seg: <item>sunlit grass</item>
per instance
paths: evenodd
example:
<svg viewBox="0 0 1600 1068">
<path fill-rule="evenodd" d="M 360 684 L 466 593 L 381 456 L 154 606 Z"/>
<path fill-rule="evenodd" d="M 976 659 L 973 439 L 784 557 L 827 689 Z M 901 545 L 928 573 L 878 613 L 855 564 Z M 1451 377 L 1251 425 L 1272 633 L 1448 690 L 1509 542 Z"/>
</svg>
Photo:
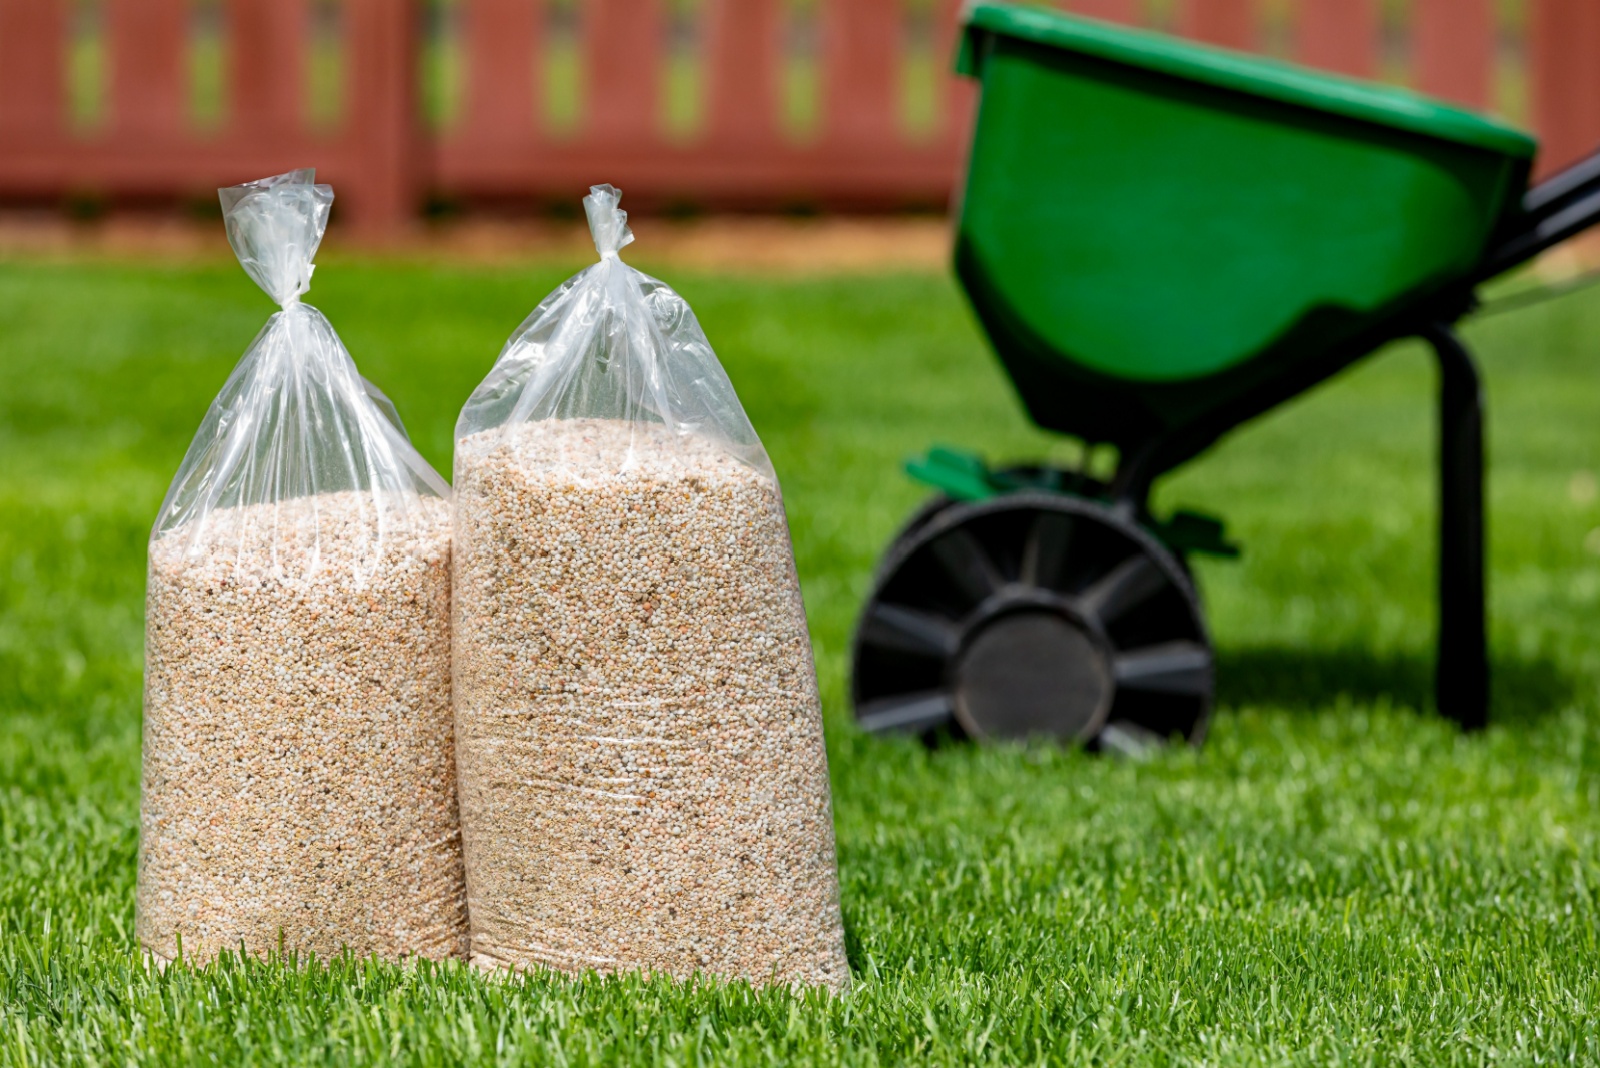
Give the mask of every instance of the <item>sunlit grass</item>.
<svg viewBox="0 0 1600 1068">
<path fill-rule="evenodd" d="M 1160 487 L 1158 507 L 1194 506 L 1226 517 L 1244 559 L 1198 566 L 1218 650 L 1220 705 L 1207 747 L 1132 763 L 1049 750 L 924 749 L 855 732 L 845 700 L 849 631 L 879 552 L 922 493 L 898 473 L 902 457 L 938 440 L 1005 458 L 1073 455 L 1074 448 L 1030 429 L 950 282 L 937 276 L 784 281 L 668 274 L 694 305 L 766 443 L 784 487 L 823 685 L 854 993 L 842 999 L 624 979 L 487 981 L 458 966 L 224 964 L 150 974 L 131 939 L 137 824 L 143 562 L 150 520 L 206 405 L 272 307 L 237 269 L 26 266 L 0 267 L 0 1063 L 236 1064 L 1374 1064 L 1593 1063 L 1600 1055 L 1591 1016 L 1600 999 L 1600 468 L 1600 297 L 1582 296 L 1472 326 L 1488 381 L 1495 727 L 1467 738 L 1428 712 L 1432 630 L 1432 370 L 1423 352 L 1404 346 L 1238 433 Z M 537 265 L 487 270 L 333 260 L 319 268 L 310 299 L 328 313 L 365 373 L 393 397 L 424 454 L 448 472 L 455 412 L 511 330 L 566 269 Z M 648 269 L 648 219 L 637 246 Z"/>
</svg>

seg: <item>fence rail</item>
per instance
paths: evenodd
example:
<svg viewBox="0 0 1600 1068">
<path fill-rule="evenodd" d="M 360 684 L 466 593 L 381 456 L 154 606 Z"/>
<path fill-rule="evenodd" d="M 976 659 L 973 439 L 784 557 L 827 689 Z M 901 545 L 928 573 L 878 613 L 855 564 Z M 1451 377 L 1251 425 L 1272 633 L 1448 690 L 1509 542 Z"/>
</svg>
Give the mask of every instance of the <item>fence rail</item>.
<svg viewBox="0 0 1600 1068">
<path fill-rule="evenodd" d="M 948 74 L 960 0 L 235 0 L 0 0 L 0 200 L 50 201 L 73 195 L 164 200 L 202 195 L 215 186 L 311 163 L 339 187 L 345 221 L 376 236 L 405 223 L 426 199 L 569 199 L 594 179 L 627 188 L 631 202 L 774 208 L 802 203 L 870 207 L 943 204 L 956 180 L 971 103 L 970 88 Z M 1510 113 L 1541 135 L 1545 171 L 1600 143 L 1600 0 L 1384 0 L 1077 0 L 1064 6 L 1088 15 L 1160 28 L 1231 48 L 1279 53 L 1328 70 L 1404 82 L 1444 98 Z"/>
</svg>

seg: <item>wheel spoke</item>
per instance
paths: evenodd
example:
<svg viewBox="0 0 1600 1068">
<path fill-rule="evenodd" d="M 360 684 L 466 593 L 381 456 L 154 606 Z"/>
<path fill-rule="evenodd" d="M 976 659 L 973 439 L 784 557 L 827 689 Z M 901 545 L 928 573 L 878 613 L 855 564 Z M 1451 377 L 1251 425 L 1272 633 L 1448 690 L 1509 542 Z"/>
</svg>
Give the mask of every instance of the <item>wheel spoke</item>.
<svg viewBox="0 0 1600 1068">
<path fill-rule="evenodd" d="M 865 730 L 872 733 L 895 731 L 918 733 L 949 723 L 953 715 L 953 708 L 949 695 L 943 691 L 935 690 L 900 695 L 868 702 L 859 707 L 857 717 L 859 725 Z"/>
<path fill-rule="evenodd" d="M 957 528 L 936 538 L 931 544 L 932 551 L 941 568 L 957 587 L 975 603 L 981 602 L 1002 586 L 1004 581 L 987 552 L 968 530 Z"/>
<path fill-rule="evenodd" d="M 1153 561 L 1141 552 L 1123 562 L 1092 584 L 1079 595 L 1079 603 L 1084 613 L 1098 618 L 1102 625 L 1109 625 L 1160 591 L 1166 584 L 1166 577 Z"/>
<path fill-rule="evenodd" d="M 872 606 L 861 626 L 859 639 L 862 644 L 926 657 L 943 658 L 954 652 L 959 640 L 959 631 L 953 623 L 937 615 L 903 606 L 879 602 Z"/>
<path fill-rule="evenodd" d="M 1020 578 L 1024 584 L 1047 589 L 1057 588 L 1061 580 L 1061 571 L 1071 542 L 1072 524 L 1069 517 L 1057 512 L 1041 511 L 1035 517 L 1030 527 L 1023 553 Z"/>
<path fill-rule="evenodd" d="M 1201 697 L 1210 692 L 1212 681 L 1212 660 L 1209 650 L 1198 642 L 1174 641 L 1119 654 L 1114 661 L 1114 673 L 1118 687 L 1123 689 Z"/>
</svg>

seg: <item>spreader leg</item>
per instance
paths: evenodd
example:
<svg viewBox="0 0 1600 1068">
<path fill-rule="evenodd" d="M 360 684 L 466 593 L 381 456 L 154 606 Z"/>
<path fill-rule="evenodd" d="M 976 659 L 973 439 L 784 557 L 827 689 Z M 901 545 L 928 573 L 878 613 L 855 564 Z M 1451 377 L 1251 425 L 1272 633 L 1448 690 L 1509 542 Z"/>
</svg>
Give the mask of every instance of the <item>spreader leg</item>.
<svg viewBox="0 0 1600 1068">
<path fill-rule="evenodd" d="M 1440 370 L 1439 628 L 1435 682 L 1437 710 L 1469 730 L 1485 727 L 1488 715 L 1488 671 L 1485 599 L 1483 485 L 1482 400 L 1479 376 L 1470 354 L 1449 324 L 1436 324 L 1423 334 L 1437 353 Z"/>
</svg>

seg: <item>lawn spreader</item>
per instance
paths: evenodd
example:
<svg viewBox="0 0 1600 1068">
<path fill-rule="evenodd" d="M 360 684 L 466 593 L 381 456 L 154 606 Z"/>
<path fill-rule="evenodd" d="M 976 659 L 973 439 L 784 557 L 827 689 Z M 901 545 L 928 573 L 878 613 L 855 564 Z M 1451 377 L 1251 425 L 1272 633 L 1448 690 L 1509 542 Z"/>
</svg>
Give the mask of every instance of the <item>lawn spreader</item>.
<svg viewBox="0 0 1600 1068">
<path fill-rule="evenodd" d="M 1535 140 L 1503 124 L 1413 94 L 1034 8 L 980 2 L 968 10 L 957 66 L 982 86 L 955 236 L 955 272 L 1029 415 L 1039 426 L 1117 450 L 1110 478 L 1042 465 L 991 468 L 973 455 L 936 447 L 907 468 L 938 491 L 895 538 L 882 562 L 854 636 L 852 693 L 857 720 L 866 730 L 991 739 L 1050 738 L 1109 749 L 1204 736 L 1213 699 L 1213 654 L 1188 560 L 1193 553 L 1236 555 L 1219 521 L 1195 514 L 1152 515 L 1151 484 L 1235 428 L 1400 338 L 1422 337 L 1436 354 L 1440 371 L 1437 710 L 1469 729 L 1488 718 L 1484 559 L 1482 403 L 1478 372 L 1454 325 L 1477 306 L 1476 287 L 1600 221 L 1600 153 L 1530 188 Z"/>
</svg>

